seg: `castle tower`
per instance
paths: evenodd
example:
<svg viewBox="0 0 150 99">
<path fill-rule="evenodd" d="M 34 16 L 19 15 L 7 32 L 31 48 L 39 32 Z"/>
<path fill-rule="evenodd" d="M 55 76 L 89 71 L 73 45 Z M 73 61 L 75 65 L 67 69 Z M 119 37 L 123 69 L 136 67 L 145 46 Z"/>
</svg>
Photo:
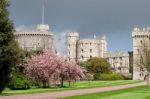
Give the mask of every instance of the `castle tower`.
<svg viewBox="0 0 150 99">
<path fill-rule="evenodd" d="M 99 39 L 91 38 L 87 38 L 89 39 L 80 39 L 77 44 L 77 60 L 78 62 L 82 62 L 86 61 L 91 58 L 94 57 L 99 57 L 99 46 L 100 44 Z"/>
<path fill-rule="evenodd" d="M 145 29 L 145 28 L 142 30 L 138 28 L 134 28 L 133 32 L 132 30 L 133 45 L 133 80 L 139 80 L 137 79 L 142 80 L 144 80 L 146 73 L 145 75 L 146 71 L 141 70 L 138 66 L 137 63 L 139 60 L 141 56 L 140 51 L 141 53 L 141 48 L 143 47 L 143 43 L 146 43 L 146 45 L 149 44 L 150 40 L 149 38 L 150 36 L 150 28 Z"/>
<path fill-rule="evenodd" d="M 100 57 L 103 57 L 104 59 L 106 52 L 107 54 L 107 47 L 106 36 L 105 35 L 101 38 L 100 42 L 101 46 L 100 44 Z"/>
<path fill-rule="evenodd" d="M 67 35 L 67 60 L 71 61 L 75 61 L 76 63 L 77 59 L 76 61 L 77 57 L 77 42 L 79 39 L 79 33 L 75 32 L 69 32 Z"/>
</svg>

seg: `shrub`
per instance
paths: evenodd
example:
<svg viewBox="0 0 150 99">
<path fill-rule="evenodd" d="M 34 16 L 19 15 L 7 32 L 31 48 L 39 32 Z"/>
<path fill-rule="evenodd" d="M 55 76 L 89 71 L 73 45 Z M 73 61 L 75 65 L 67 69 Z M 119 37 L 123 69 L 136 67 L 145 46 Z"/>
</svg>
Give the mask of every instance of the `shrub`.
<svg viewBox="0 0 150 99">
<path fill-rule="evenodd" d="M 30 82 L 28 78 L 26 76 L 22 75 L 16 75 L 13 77 L 12 78 L 9 88 L 10 86 L 10 89 L 15 90 L 23 90 L 31 88 L 30 87 Z"/>
<path fill-rule="evenodd" d="M 123 80 L 124 79 L 122 75 L 119 73 L 113 73 L 109 74 L 101 74 L 100 76 L 100 80 Z"/>
<path fill-rule="evenodd" d="M 83 66 L 86 66 L 84 67 L 88 70 L 86 71 L 92 74 L 93 74 L 94 81 L 95 80 L 99 80 L 100 74 L 104 73 L 108 74 L 106 73 L 112 73 L 112 70 L 110 65 L 107 61 L 107 60 L 103 58 L 94 57 L 90 59 L 83 63 L 82 62 Z"/>
</svg>

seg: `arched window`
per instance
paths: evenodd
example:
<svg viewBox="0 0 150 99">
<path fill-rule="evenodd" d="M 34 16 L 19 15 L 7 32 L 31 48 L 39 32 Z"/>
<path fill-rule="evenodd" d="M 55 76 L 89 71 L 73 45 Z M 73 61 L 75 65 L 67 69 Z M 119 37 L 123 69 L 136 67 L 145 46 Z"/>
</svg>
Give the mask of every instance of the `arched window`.
<svg viewBox="0 0 150 99">
<path fill-rule="evenodd" d="M 92 53 L 92 49 L 90 49 L 90 53 Z"/>
<path fill-rule="evenodd" d="M 81 55 L 82 61 L 84 59 L 83 55 L 82 57 Z"/>
<path fill-rule="evenodd" d="M 138 54 L 140 50 L 138 48 L 137 50 Z"/>
<path fill-rule="evenodd" d="M 143 42 L 144 41 L 140 40 L 140 43 L 143 44 Z"/>
<path fill-rule="evenodd" d="M 85 52 L 83 51 L 85 50 L 81 49 L 81 53 Z"/>
</svg>

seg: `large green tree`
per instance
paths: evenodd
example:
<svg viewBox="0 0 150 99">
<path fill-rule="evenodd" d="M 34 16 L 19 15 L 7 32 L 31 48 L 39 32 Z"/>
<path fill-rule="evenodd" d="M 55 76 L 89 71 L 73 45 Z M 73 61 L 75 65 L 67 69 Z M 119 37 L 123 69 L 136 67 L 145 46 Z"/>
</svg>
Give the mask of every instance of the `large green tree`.
<svg viewBox="0 0 150 99">
<path fill-rule="evenodd" d="M 100 74 L 105 73 L 105 74 L 110 73 L 111 73 L 111 69 L 112 70 L 110 65 L 107 61 L 107 60 L 103 58 L 94 57 L 90 59 L 83 63 L 83 64 L 89 73 L 93 74 L 95 80 L 98 80 L 100 76 Z"/>
<path fill-rule="evenodd" d="M 18 50 L 19 50 L 16 42 L 15 41 L 14 30 L 13 23 L 10 21 L 9 16 L 8 5 L 9 7 L 9 1 L 7 0 L 0 0 L 0 94 L 6 86 L 10 80 L 10 76 L 12 69 L 13 66 L 17 66 L 16 65 L 18 61 Z"/>
</svg>

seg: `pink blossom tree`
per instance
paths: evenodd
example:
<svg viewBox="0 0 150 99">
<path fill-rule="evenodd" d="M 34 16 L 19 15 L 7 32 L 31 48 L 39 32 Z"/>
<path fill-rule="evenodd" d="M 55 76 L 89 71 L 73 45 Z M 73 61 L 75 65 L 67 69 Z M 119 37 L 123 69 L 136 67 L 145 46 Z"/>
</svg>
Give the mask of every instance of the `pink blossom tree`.
<svg viewBox="0 0 150 99">
<path fill-rule="evenodd" d="M 84 74 L 85 70 L 81 68 L 82 67 L 78 65 L 74 62 L 71 61 L 67 62 L 66 66 L 67 64 L 67 75 L 68 73 L 66 81 L 68 81 L 69 82 L 69 86 L 70 86 L 70 82 L 72 82 L 78 81 L 84 79 L 85 79 L 85 75 Z"/>
<path fill-rule="evenodd" d="M 83 69 L 75 63 L 66 61 L 64 58 L 59 55 L 57 55 L 56 51 L 52 50 L 44 50 L 43 53 L 36 55 L 31 56 L 31 59 L 27 59 L 27 64 L 25 66 L 26 72 L 27 70 L 27 75 L 32 78 L 32 79 L 41 83 L 42 83 L 42 86 L 45 87 L 49 86 L 50 83 L 55 83 L 59 82 L 61 83 L 61 87 L 63 86 L 63 82 L 66 81 L 70 81 L 68 82 L 80 80 L 85 78 Z"/>
</svg>

